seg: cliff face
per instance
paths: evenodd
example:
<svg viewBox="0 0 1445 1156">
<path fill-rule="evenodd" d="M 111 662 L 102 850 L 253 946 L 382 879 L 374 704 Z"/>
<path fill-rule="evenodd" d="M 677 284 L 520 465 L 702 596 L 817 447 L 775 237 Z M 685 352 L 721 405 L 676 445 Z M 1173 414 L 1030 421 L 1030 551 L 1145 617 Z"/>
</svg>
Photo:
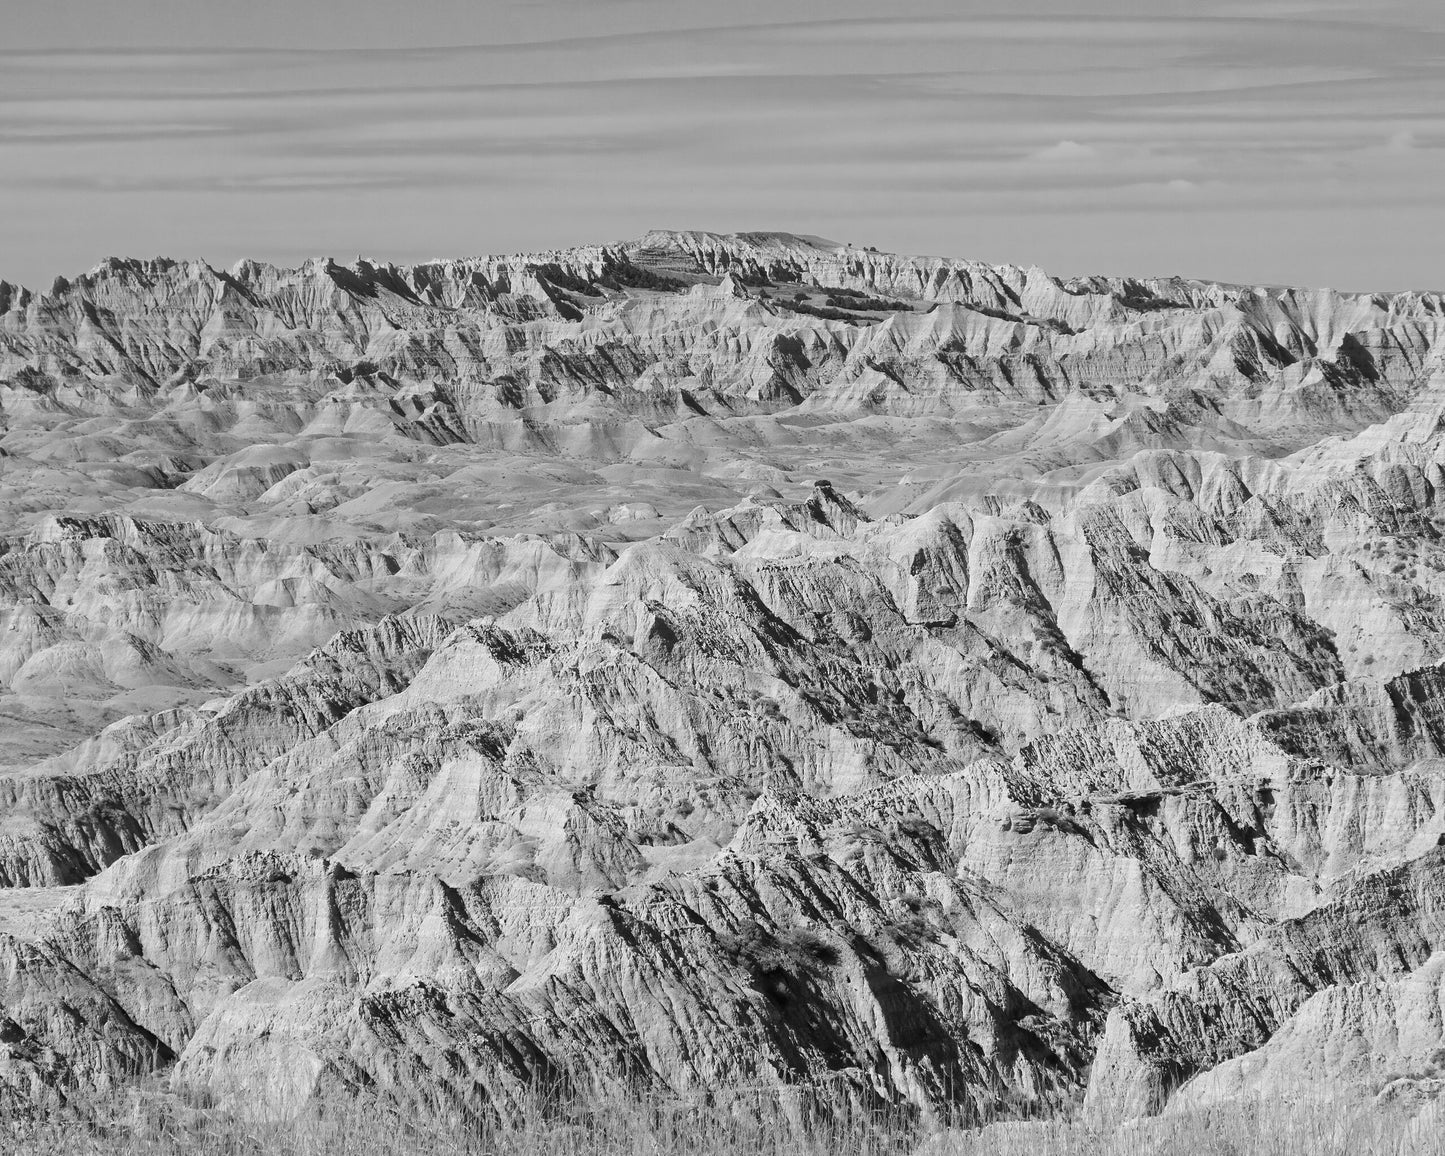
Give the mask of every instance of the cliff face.
<svg viewBox="0 0 1445 1156">
<path fill-rule="evenodd" d="M 315 261 L 297 270 L 114 260 L 42 297 L 6 287 L 0 341 L 0 1080 L 16 1091 L 162 1069 L 237 1103 L 290 1110 L 328 1080 L 416 1095 L 506 1098 L 528 1080 L 648 1081 L 688 1091 L 827 1078 L 864 1097 L 987 1105 L 1019 1094 L 1134 1115 L 1310 1080 L 1349 1094 L 1436 1095 L 1445 930 L 1445 564 L 1438 503 L 1445 456 L 1445 301 L 1430 295 L 1363 297 L 1164 280 L 1056 280 L 1039 271 L 882 254 L 777 234 L 654 233 L 631 245 L 400 268 Z"/>
</svg>

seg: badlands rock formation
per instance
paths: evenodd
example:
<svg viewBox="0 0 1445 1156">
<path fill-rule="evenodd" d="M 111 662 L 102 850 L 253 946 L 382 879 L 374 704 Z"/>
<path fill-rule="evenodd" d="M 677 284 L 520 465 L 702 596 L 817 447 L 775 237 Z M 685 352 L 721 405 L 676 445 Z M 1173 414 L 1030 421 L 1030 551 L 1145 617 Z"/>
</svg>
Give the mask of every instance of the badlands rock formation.
<svg viewBox="0 0 1445 1156">
<path fill-rule="evenodd" d="M 0 283 L 0 1080 L 18 1095 L 158 1072 L 235 1104 L 287 1112 L 325 1085 L 502 1103 L 536 1079 L 592 1088 L 639 1082 L 689 1093 L 819 1081 L 858 1098 L 993 1112 L 1044 1101 L 1117 1117 L 1298 1088 L 1416 1103 L 1445 1086 L 1445 299 L 1100 278 L 892 255 L 777 234 L 652 233 L 633 244 L 406 267 L 314 261 L 298 269 L 114 260 L 42 294 Z"/>
</svg>

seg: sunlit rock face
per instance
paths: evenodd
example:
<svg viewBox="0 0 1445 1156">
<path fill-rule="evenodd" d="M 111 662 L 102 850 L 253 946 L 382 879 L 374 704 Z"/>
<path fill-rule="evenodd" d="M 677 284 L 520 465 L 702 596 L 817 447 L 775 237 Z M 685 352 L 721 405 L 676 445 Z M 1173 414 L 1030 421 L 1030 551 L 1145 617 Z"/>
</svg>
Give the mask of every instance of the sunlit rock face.
<svg viewBox="0 0 1445 1156">
<path fill-rule="evenodd" d="M 1445 565 L 1440 498 L 1445 452 L 1445 301 L 1436 295 L 1358 296 L 1169 280 L 1055 279 L 1039 270 L 883 254 L 785 234 L 654 233 L 632 244 L 411 266 L 111 261 L 44 294 L 0 286 L 0 1084 L 17 1094 L 158 1071 L 248 1109 L 287 1113 L 333 1082 L 407 1096 L 505 1101 L 530 1081 L 651 1084 L 691 1093 L 822 1080 L 860 1098 L 1014 1111 L 1040 1099 L 1115 1117 L 1172 1110 L 1301 1085 L 1422 1104 L 1445 1088 Z"/>
</svg>

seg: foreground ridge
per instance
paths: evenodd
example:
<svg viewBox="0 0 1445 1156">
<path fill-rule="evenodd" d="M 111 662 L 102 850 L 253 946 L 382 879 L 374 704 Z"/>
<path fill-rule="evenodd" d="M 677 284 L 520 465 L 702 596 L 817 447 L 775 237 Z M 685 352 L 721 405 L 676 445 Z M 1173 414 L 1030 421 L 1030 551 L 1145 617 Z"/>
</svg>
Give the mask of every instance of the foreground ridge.
<svg viewBox="0 0 1445 1156">
<path fill-rule="evenodd" d="M 462 1111 L 516 1104 L 540 1084 L 577 1095 L 613 1088 L 704 1099 L 719 1089 L 826 1088 L 849 1103 L 971 1119 L 1070 1111 L 1091 1122 L 1204 1110 L 1299 1087 L 1349 1103 L 1426 1113 L 1445 1089 L 1445 564 L 1440 532 L 1445 400 L 1445 301 L 1431 294 L 1372 295 L 1099 277 L 1062 281 L 1037 270 L 887 254 L 789 234 L 656 232 L 631 243 L 412 266 L 111 261 L 42 295 L 0 284 L 0 1083 L 20 1103 L 155 1075 L 226 1110 L 288 1118 L 339 1088 Z"/>
</svg>

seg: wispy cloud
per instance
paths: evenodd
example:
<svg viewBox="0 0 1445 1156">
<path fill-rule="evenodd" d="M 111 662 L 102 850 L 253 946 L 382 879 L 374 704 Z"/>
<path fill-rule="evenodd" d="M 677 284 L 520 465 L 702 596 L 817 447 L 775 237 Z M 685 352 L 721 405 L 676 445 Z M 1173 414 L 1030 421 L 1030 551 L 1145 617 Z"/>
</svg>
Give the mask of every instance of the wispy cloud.
<svg viewBox="0 0 1445 1156">
<path fill-rule="evenodd" d="M 1378 244 L 1335 279 L 1380 286 L 1445 280 L 1445 242 L 1413 236 L 1420 207 L 1445 177 L 1445 21 L 1417 0 L 1384 0 L 1362 19 L 1357 8 L 1321 3 L 1202 3 L 1166 17 L 1145 0 L 1020 0 L 1007 15 L 978 4 L 904 0 L 884 13 L 858 0 L 729 5 L 727 22 L 700 0 L 505 5 L 494 29 L 458 1 L 387 25 L 379 0 L 339 6 L 332 12 L 345 43 L 329 45 L 310 5 L 283 46 L 240 15 L 217 16 L 210 47 L 189 46 L 160 22 L 110 33 L 100 5 L 92 38 L 0 52 L 0 199 L 0 273 L 36 281 L 114 251 L 213 251 L 221 218 L 230 244 L 299 256 L 346 238 L 355 248 L 397 253 L 493 248 L 616 236 L 666 221 L 724 228 L 781 225 L 825 233 L 852 229 L 890 247 L 932 249 L 1022 238 L 1029 252 L 993 254 L 1081 271 L 1197 254 L 1199 272 L 1265 280 L 1316 279 L 1328 255 L 1274 221 L 1313 214 L 1329 230 L 1369 212 Z M 1232 240 L 1209 230 L 1253 230 L 1247 269 L 1213 268 Z M 56 43 L 42 34 L 21 28 L 11 43 Z M 1181 238 L 1179 214 L 1200 217 Z"/>
</svg>

